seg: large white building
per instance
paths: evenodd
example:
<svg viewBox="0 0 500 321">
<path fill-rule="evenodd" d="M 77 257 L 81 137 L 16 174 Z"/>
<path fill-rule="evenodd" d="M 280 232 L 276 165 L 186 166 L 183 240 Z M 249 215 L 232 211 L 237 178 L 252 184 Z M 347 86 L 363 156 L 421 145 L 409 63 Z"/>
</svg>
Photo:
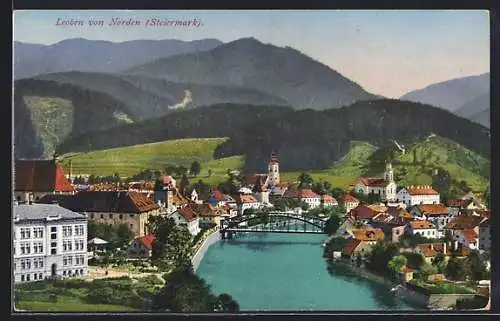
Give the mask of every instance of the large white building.
<svg viewBox="0 0 500 321">
<path fill-rule="evenodd" d="M 424 204 L 440 204 L 440 194 L 430 186 L 426 185 L 424 186 L 412 186 L 401 189 L 397 194 L 397 201 L 403 203 L 409 206 Z"/>
<path fill-rule="evenodd" d="M 386 167 L 383 178 L 367 178 L 361 177 L 357 179 L 354 187 L 354 191 L 359 194 L 367 195 L 372 194 L 378 195 L 382 201 L 387 201 L 392 202 L 396 200 L 396 192 L 397 186 L 394 180 L 394 175 L 391 162 L 387 162 Z"/>
<path fill-rule="evenodd" d="M 77 277 L 86 275 L 88 266 L 87 255 L 87 219 L 85 215 L 73 212 L 55 204 L 23 204 L 13 206 L 13 269 L 15 282 L 25 282 L 36 281 L 54 277 Z"/>
</svg>

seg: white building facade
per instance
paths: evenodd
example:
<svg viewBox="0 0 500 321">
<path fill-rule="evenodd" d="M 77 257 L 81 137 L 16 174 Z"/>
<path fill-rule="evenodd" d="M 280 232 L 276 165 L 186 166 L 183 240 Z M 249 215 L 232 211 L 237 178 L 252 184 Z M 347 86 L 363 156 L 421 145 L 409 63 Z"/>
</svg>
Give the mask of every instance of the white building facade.
<svg viewBox="0 0 500 321">
<path fill-rule="evenodd" d="M 440 204 L 440 194 L 436 191 L 430 186 L 410 186 L 412 187 L 402 188 L 397 194 L 397 201 L 403 203 L 407 206 L 410 206 L 424 204 Z"/>
<path fill-rule="evenodd" d="M 354 191 L 359 194 L 367 195 L 372 194 L 378 195 L 382 201 L 387 201 L 392 202 L 396 200 L 396 194 L 397 186 L 394 180 L 394 175 L 392 165 L 389 161 L 386 166 L 383 178 L 359 178 L 357 182 L 354 187 Z"/>
<path fill-rule="evenodd" d="M 13 269 L 15 282 L 28 282 L 42 280 L 48 278 L 82 277 L 86 275 L 88 271 L 87 242 L 87 216 L 66 209 L 54 204 L 26 204 L 24 205 L 14 205 L 13 226 Z"/>
</svg>

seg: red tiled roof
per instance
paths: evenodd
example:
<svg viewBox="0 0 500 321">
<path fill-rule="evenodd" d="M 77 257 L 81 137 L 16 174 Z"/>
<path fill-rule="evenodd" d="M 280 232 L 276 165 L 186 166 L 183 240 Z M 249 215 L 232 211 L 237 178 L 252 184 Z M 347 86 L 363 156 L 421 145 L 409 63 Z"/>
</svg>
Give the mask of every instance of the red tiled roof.
<svg viewBox="0 0 500 321">
<path fill-rule="evenodd" d="M 363 241 L 374 241 L 383 240 L 385 236 L 385 235 L 382 229 L 378 228 L 373 228 L 375 229 L 355 229 L 351 231 L 353 234 L 353 238 L 356 239 Z"/>
<path fill-rule="evenodd" d="M 388 208 L 384 205 L 372 204 L 366 206 L 368 207 L 374 211 L 374 212 L 378 213 L 382 213 L 386 212 Z"/>
<path fill-rule="evenodd" d="M 178 210 L 179 214 L 186 219 L 186 221 L 190 222 L 196 219 L 196 214 L 190 206 L 185 206 L 179 209 Z"/>
<path fill-rule="evenodd" d="M 475 243 L 478 237 L 477 233 L 474 230 L 470 229 L 466 229 L 462 231 L 462 233 L 469 243 Z"/>
<path fill-rule="evenodd" d="M 152 249 L 152 244 L 155 239 L 155 236 L 153 235 L 145 235 L 147 236 L 140 237 L 136 239 L 139 242 L 145 247 L 150 250 Z"/>
<path fill-rule="evenodd" d="M 352 254 L 362 241 L 357 239 L 352 238 L 348 240 L 344 247 L 342 251 L 343 254 L 350 255 Z"/>
<path fill-rule="evenodd" d="M 264 181 L 265 180 L 267 179 L 267 175 L 263 174 L 258 174 L 253 173 L 249 174 L 245 174 L 244 177 L 244 184 L 247 185 L 255 185 L 259 177 L 263 177 Z"/>
<path fill-rule="evenodd" d="M 414 271 L 412 269 L 408 267 L 404 267 L 403 272 L 405 273 L 409 273 Z"/>
<path fill-rule="evenodd" d="M 218 190 L 216 190 L 212 192 L 213 195 L 217 201 L 225 201 L 225 195 L 221 192 Z"/>
<path fill-rule="evenodd" d="M 428 185 L 423 185 L 425 186 L 411 186 L 407 188 L 409 194 L 412 195 L 439 195 L 439 193 L 432 188 L 432 187 Z"/>
<path fill-rule="evenodd" d="M 129 191 L 83 191 L 74 195 L 72 199 L 65 202 L 64 206 L 69 209 L 78 212 L 94 212 L 117 213 L 127 213 L 131 214 L 148 212 L 154 210 L 159 209 L 159 206 L 152 200 L 148 198 L 143 194 L 137 192 Z"/>
<path fill-rule="evenodd" d="M 349 202 L 354 203 L 359 203 L 359 200 L 358 200 L 353 196 L 349 194 L 345 194 L 347 195 L 344 195 L 344 202 L 347 203 Z"/>
<path fill-rule="evenodd" d="M 361 183 L 366 186 L 374 187 L 378 187 L 387 186 L 389 183 L 389 181 L 388 181 L 383 178 L 367 178 L 361 177 L 357 179 L 357 182 Z"/>
<path fill-rule="evenodd" d="M 449 212 L 447 207 L 442 204 L 420 204 L 422 205 L 417 205 L 417 207 L 422 214 L 427 215 L 437 215 L 448 214 Z"/>
<path fill-rule="evenodd" d="M 449 256 L 454 256 L 463 257 L 468 255 L 469 249 L 461 244 L 459 244 L 457 250 L 454 250 L 452 245 L 446 245 L 446 253 L 444 253 L 444 249 L 445 245 L 444 243 L 426 243 L 424 244 L 420 244 L 416 246 L 421 252 L 424 257 L 435 257 L 437 253 L 442 253 Z"/>
<path fill-rule="evenodd" d="M 349 212 L 349 214 L 353 217 L 358 220 L 361 219 L 370 219 L 374 217 L 377 213 L 372 209 L 365 205 L 358 205 Z"/>
<path fill-rule="evenodd" d="M 322 194 L 322 199 L 325 205 L 326 204 L 336 204 L 338 203 L 336 199 L 330 195 L 328 194 L 324 194 L 323 196 Z"/>
<path fill-rule="evenodd" d="M 470 200 L 458 199 L 448 200 L 447 205 L 450 207 L 456 207 L 463 208 L 467 206 L 471 201 Z"/>
<path fill-rule="evenodd" d="M 289 189 L 285 192 L 283 196 L 285 197 L 292 198 L 298 198 L 302 199 L 307 198 L 317 198 L 320 196 L 314 192 L 310 189 L 297 189 L 293 188 L 295 189 Z"/>
<path fill-rule="evenodd" d="M 66 177 L 61 165 L 54 160 L 16 160 L 15 165 L 15 191 L 38 192 L 74 192 L 74 189 Z"/>
<path fill-rule="evenodd" d="M 410 222 L 410 226 L 411 226 L 413 230 L 426 229 L 434 229 L 435 227 L 435 225 L 431 222 L 423 220 L 415 220 Z"/>
<path fill-rule="evenodd" d="M 454 218 L 450 220 L 444 228 L 451 229 L 463 230 L 468 229 L 473 229 L 483 222 L 486 218 L 479 216 L 466 216 L 462 215 Z"/>
<path fill-rule="evenodd" d="M 235 199 L 237 203 L 254 203 L 258 202 L 252 195 L 240 194 L 239 195 L 235 195 L 234 198 Z"/>
</svg>

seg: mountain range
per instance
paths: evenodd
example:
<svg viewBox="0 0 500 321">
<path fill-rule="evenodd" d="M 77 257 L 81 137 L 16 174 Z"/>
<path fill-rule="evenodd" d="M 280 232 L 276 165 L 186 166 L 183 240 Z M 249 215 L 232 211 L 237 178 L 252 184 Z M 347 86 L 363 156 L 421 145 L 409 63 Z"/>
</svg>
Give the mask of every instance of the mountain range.
<svg viewBox="0 0 500 321">
<path fill-rule="evenodd" d="M 70 71 L 104 72 L 108 73 L 117 72 L 157 59 L 188 52 L 207 50 L 212 49 L 223 43 L 217 39 L 207 39 L 192 41 L 170 40 L 136 40 L 118 43 L 108 41 L 90 40 L 79 38 L 71 38 L 51 45 L 31 44 L 14 41 L 14 79 L 24 78 L 47 73 Z"/>
<path fill-rule="evenodd" d="M 192 83 L 240 88 L 247 88 L 257 90 L 283 99 L 296 109 L 304 109 L 309 108 L 319 110 L 330 108 L 337 108 L 348 105 L 359 100 L 367 100 L 381 98 L 364 90 L 361 86 L 343 76 L 333 69 L 290 47 L 279 47 L 269 44 L 265 44 L 253 38 L 243 38 L 217 47 L 211 50 L 187 53 L 160 59 L 132 68 L 121 73 L 158 78 L 180 83 Z"/>
<path fill-rule="evenodd" d="M 286 159 L 282 164 L 286 170 L 299 170 L 329 166 L 344 156 L 354 139 L 382 147 L 394 138 L 403 143 L 411 143 L 434 133 L 457 143 L 485 157 L 489 157 L 489 130 L 476 123 L 489 124 L 489 97 L 484 89 L 486 75 L 431 86 L 420 93 L 409 93 L 404 100 L 389 100 L 366 91 L 359 85 L 336 71 L 293 48 L 265 44 L 253 38 L 245 38 L 226 43 L 211 39 L 189 42 L 170 40 L 157 41 L 141 40 L 121 43 L 72 39 L 48 46 L 15 42 L 15 75 L 17 79 L 14 84 L 15 136 L 15 156 L 27 158 L 49 158 L 55 153 L 82 152 L 183 138 L 230 137 L 214 151 L 214 158 L 247 155 L 245 170 L 257 170 L 266 161 L 270 150 L 277 149 Z M 407 100 L 432 99 L 430 105 Z"/>
<path fill-rule="evenodd" d="M 473 120 L 489 128 L 490 98 L 489 100 L 490 90 L 490 73 L 487 73 L 479 75 L 454 79 L 430 85 L 422 89 L 409 92 L 399 99 L 428 104 L 443 108 L 463 117 Z"/>
</svg>

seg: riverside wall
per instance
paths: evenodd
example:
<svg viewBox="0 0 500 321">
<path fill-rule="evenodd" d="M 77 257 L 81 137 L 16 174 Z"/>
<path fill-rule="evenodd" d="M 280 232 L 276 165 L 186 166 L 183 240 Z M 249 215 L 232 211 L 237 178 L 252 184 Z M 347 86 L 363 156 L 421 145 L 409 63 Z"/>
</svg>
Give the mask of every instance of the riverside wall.
<svg viewBox="0 0 500 321">
<path fill-rule="evenodd" d="M 432 310 L 445 310 L 453 308 L 459 299 L 469 298 L 473 298 L 475 294 L 432 294 L 428 295 L 417 292 L 407 288 L 403 285 L 391 281 L 383 277 L 370 272 L 365 269 L 357 267 L 343 261 L 335 261 L 336 264 L 341 264 L 347 266 L 358 275 L 364 278 L 377 283 L 385 285 L 389 288 L 397 288 L 396 294 L 404 298 L 409 301 L 411 301 L 428 308 Z"/>
<path fill-rule="evenodd" d="M 218 241 L 221 240 L 221 235 L 219 230 L 217 230 L 212 233 L 206 238 L 201 246 L 192 258 L 191 260 L 193 267 L 194 271 L 195 271 L 199 268 L 200 263 L 209 247 Z"/>
</svg>

